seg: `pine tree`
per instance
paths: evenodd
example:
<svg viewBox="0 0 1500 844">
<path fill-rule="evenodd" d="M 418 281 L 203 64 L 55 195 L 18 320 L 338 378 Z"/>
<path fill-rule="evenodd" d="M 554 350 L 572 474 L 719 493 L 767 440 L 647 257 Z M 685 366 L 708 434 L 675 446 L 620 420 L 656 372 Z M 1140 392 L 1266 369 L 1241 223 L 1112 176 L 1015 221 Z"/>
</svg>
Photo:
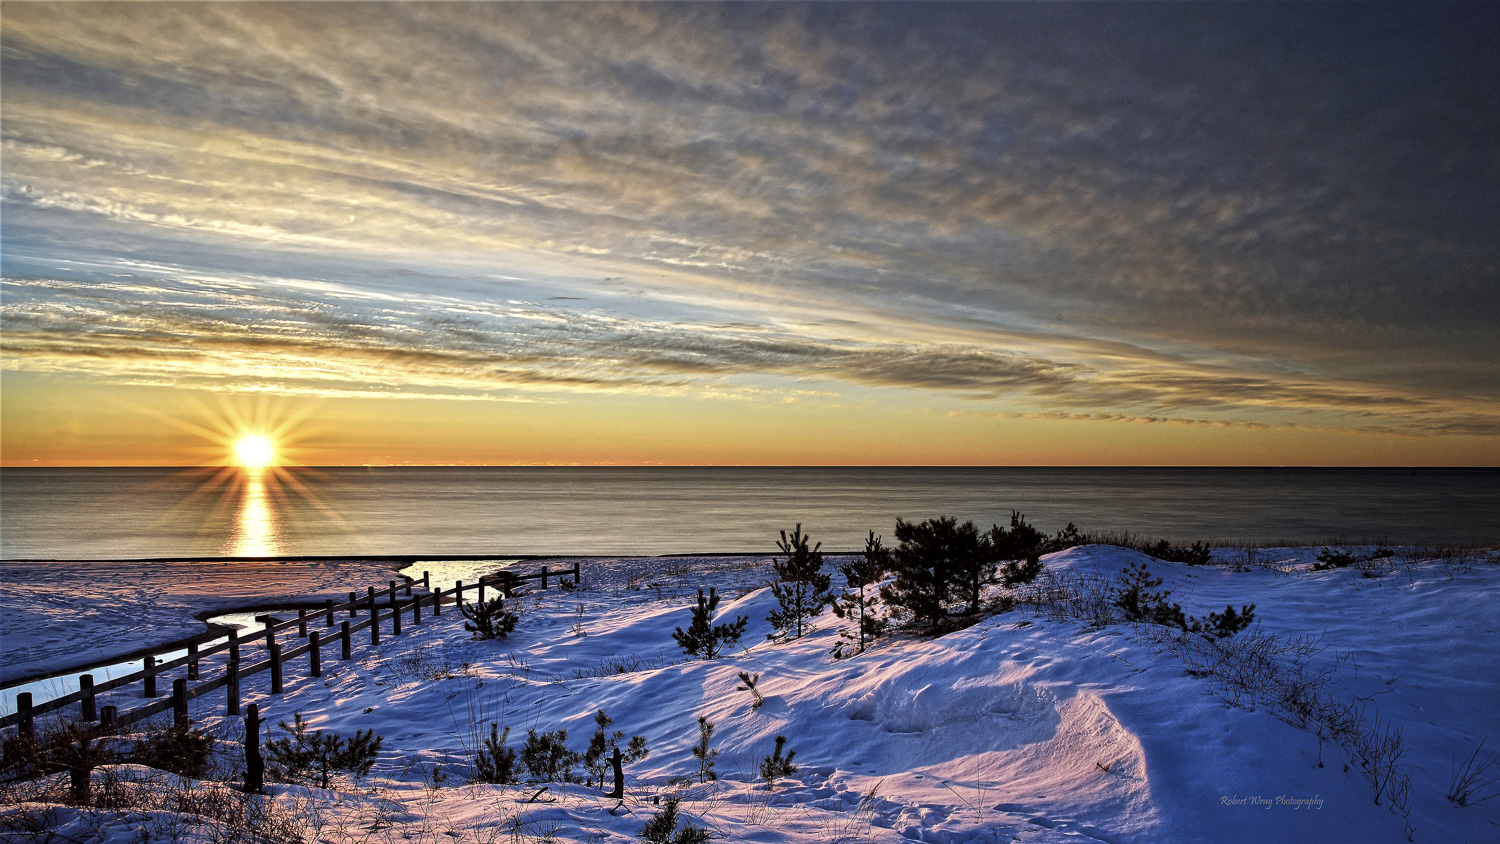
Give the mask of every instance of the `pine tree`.
<svg viewBox="0 0 1500 844">
<path fill-rule="evenodd" d="M 294 724 L 290 726 L 283 722 L 278 725 L 290 733 L 290 737 L 266 742 L 265 757 L 271 763 L 273 774 L 283 781 L 300 782 L 314 780 L 321 788 L 329 788 L 334 772 L 343 771 L 357 778 L 367 776 L 384 741 L 371 730 L 357 732 L 350 738 L 320 731 L 310 733 L 300 713 L 294 713 Z"/>
<path fill-rule="evenodd" d="M 711 748 L 709 746 L 715 727 L 704 714 L 697 717 L 699 733 L 699 741 L 691 750 L 693 757 L 698 760 L 700 783 L 718 780 L 714 761 L 720 751 Z"/>
<path fill-rule="evenodd" d="M 768 620 L 778 633 L 792 639 L 799 638 L 804 634 L 807 620 L 819 614 L 824 606 L 833 600 L 830 592 L 831 576 L 822 571 L 823 558 L 820 552 L 821 543 L 810 545 L 810 537 L 803 535 L 799 522 L 790 536 L 783 529 L 778 546 L 786 556 L 772 561 L 780 582 L 772 584 L 772 593 L 778 600 L 781 609 L 769 613 Z"/>
<path fill-rule="evenodd" d="M 610 757 L 611 753 L 618 745 L 619 740 L 625 737 L 624 731 L 607 732 L 613 721 L 601 708 L 595 714 L 596 730 L 582 758 L 582 764 L 592 777 L 602 784 L 611 766 Z M 632 737 L 622 752 L 622 763 L 629 764 L 644 759 L 649 753 L 645 736 L 637 735 Z"/>
<path fill-rule="evenodd" d="M 706 598 L 702 590 L 698 590 L 696 607 L 692 610 L 692 621 L 686 632 L 678 626 L 673 634 L 673 638 L 689 656 L 705 659 L 715 659 L 725 647 L 731 647 L 740 640 L 748 623 L 748 617 L 740 616 L 735 622 L 728 624 L 714 624 L 716 610 L 721 600 L 712 586 Z"/>
<path fill-rule="evenodd" d="M 460 613 L 468 620 L 464 624 L 464 629 L 475 634 L 474 639 L 494 639 L 503 638 L 513 630 L 519 619 L 517 615 L 506 611 L 503 596 L 481 603 L 459 604 Z"/>
<path fill-rule="evenodd" d="M 1123 587 L 1116 594 L 1115 605 L 1124 611 L 1126 622 L 1146 622 L 1177 627 L 1184 630 L 1188 629 L 1188 621 L 1182 611 L 1180 604 L 1169 602 L 1170 590 L 1158 589 L 1163 583 L 1161 578 L 1152 577 L 1144 563 L 1132 563 L 1122 571 L 1124 578 Z"/>
<path fill-rule="evenodd" d="M 663 802 L 663 808 L 644 824 L 636 836 L 648 844 L 706 844 L 710 840 L 707 830 L 685 822 L 679 829 L 679 813 L 680 797 L 671 794 Z"/>
<path fill-rule="evenodd" d="M 1000 581 L 1007 589 L 1032 581 L 1038 575 L 1043 567 L 1040 561 L 1040 556 L 1048 545 L 1048 540 L 1043 534 L 1027 522 L 1019 511 L 1012 511 L 1009 530 L 994 525 L 989 533 L 989 542 L 996 561 L 1006 563 L 999 569 Z M 1074 536 L 1078 535 L 1077 529 L 1070 523 L 1068 527 Z M 1066 534 L 1059 532 L 1059 541 Z"/>
<path fill-rule="evenodd" d="M 502 735 L 498 723 L 492 722 L 490 735 L 475 755 L 475 782 L 502 784 L 512 784 L 518 780 L 517 752 L 505 744 L 511 728 L 506 726 Z"/>
<path fill-rule="evenodd" d="M 541 782 L 573 782 L 572 767 L 580 761 L 580 755 L 566 747 L 567 730 L 559 730 L 539 734 L 532 728 L 528 733 L 520 755 L 521 761 L 534 778 Z"/>
<path fill-rule="evenodd" d="M 839 566 L 850 591 L 834 604 L 834 611 L 838 617 L 852 619 L 855 623 L 854 632 L 842 631 L 841 637 L 852 640 L 855 646 L 854 654 L 862 653 L 870 642 L 882 635 L 887 621 L 874 613 L 875 596 L 865 590 L 883 577 L 890 563 L 890 553 L 882 544 L 882 540 L 870 530 L 863 555 L 851 558 Z M 844 656 L 844 642 L 834 648 L 835 657 Z"/>
<path fill-rule="evenodd" d="M 953 516 L 913 523 L 897 518 L 895 534 L 899 544 L 892 554 L 893 582 L 882 589 L 881 597 L 888 604 L 909 611 L 917 625 L 935 626 L 946 617 L 950 585 L 954 578 L 954 548 L 959 528 Z"/>
<path fill-rule="evenodd" d="M 767 790 L 772 790 L 777 779 L 782 777 L 789 776 L 796 772 L 797 768 L 792 762 L 796 751 L 790 751 L 783 756 L 783 750 L 787 740 L 784 735 L 777 735 L 775 739 L 775 746 L 774 753 L 765 757 L 760 766 L 760 774 L 767 783 Z"/>
</svg>

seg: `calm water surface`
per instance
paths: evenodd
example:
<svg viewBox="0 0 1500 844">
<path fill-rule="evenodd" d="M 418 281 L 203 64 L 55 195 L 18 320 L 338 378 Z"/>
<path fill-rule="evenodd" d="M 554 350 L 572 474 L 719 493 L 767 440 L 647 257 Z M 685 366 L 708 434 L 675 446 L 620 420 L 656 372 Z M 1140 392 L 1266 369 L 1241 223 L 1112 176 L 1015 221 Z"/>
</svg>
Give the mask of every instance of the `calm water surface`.
<svg viewBox="0 0 1500 844">
<path fill-rule="evenodd" d="M 830 550 L 859 547 L 867 530 L 890 537 L 895 519 L 951 515 L 981 523 L 1004 522 L 1015 508 L 1049 533 L 1070 521 L 1089 531 L 1126 531 L 1177 540 L 1331 541 L 1336 539 L 1488 544 L 1500 542 L 1500 469 L 732 468 L 340 468 L 257 473 L 159 469 L 8 469 L 0 473 L 0 557 L 99 559 L 163 556 L 330 554 L 644 554 L 774 551 L 778 531 L 799 523 Z"/>
</svg>

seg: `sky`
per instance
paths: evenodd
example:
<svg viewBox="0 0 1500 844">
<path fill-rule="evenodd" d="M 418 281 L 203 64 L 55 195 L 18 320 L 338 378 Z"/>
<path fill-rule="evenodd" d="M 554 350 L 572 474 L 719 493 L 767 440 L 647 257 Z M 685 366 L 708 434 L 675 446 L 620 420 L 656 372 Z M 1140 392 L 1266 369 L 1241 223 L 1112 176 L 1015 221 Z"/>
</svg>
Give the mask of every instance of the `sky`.
<svg viewBox="0 0 1500 844">
<path fill-rule="evenodd" d="M 1500 5 L 1452 3 L 666 3 L 4 3 L 0 8 L 2 465 L 196 465 L 223 461 L 240 433 L 273 433 L 280 462 L 309 464 L 1080 465 L 1500 465 Z"/>
</svg>

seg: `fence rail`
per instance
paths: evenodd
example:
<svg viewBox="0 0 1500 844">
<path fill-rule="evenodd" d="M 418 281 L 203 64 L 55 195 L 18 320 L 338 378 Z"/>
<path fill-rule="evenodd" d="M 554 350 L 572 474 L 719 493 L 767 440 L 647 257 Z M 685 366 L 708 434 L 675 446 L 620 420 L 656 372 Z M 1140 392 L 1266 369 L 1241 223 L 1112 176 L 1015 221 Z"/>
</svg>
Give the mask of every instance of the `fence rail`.
<svg viewBox="0 0 1500 844">
<path fill-rule="evenodd" d="M 304 608 L 293 618 L 270 622 L 252 638 L 242 638 L 233 630 L 225 641 L 200 650 L 197 646 L 224 634 L 206 633 L 187 640 L 188 654 L 159 663 L 150 655 L 143 658 L 143 669 L 95 685 L 90 674 L 81 675 L 79 690 L 33 706 L 29 691 L 17 695 L 17 711 L 0 718 L 0 729 L 17 725 L 22 732 L 33 733 L 35 717 L 79 704 L 82 718 L 119 729 L 172 709 L 175 723 L 181 724 L 187 717 L 186 701 L 228 687 L 227 709 L 230 716 L 239 714 L 239 689 L 242 679 L 270 670 L 272 695 L 283 692 L 282 665 L 295 658 L 308 656 L 310 677 L 321 676 L 322 649 L 338 641 L 341 661 L 351 659 L 353 634 L 369 631 L 371 646 L 380 644 L 382 622 L 389 622 L 391 635 L 401 636 L 403 614 L 409 615 L 413 625 L 421 625 L 424 604 L 438 617 L 447 598 L 456 606 L 463 603 L 465 592 L 474 592 L 477 603 L 486 601 L 486 588 L 494 588 L 502 597 L 510 597 L 526 581 L 538 581 L 544 591 L 552 578 L 562 585 L 569 576 L 573 585 L 581 584 L 581 568 L 576 560 L 570 568 L 554 571 L 545 566 L 530 575 L 504 571 L 469 584 L 457 580 L 453 589 L 432 589 L 428 571 L 419 582 L 408 577 L 403 584 L 393 580 L 383 591 L 368 586 L 364 595 L 350 591 L 350 600 L 336 605 L 331 598 L 311 615 Z M 99 694 L 137 684 L 143 687 L 142 697 L 153 702 L 122 712 L 115 706 L 95 707 Z M 201 661 L 226 653 L 223 671 L 214 679 L 200 680 Z M 187 676 L 173 679 L 170 696 L 159 696 L 157 679 L 185 665 Z M 268 658 L 252 665 L 241 665 L 240 647 L 264 647 Z M 275 635 L 294 629 L 305 642 L 283 650 Z M 309 628 L 321 615 L 326 629 L 336 633 L 324 639 L 318 630 Z M 336 615 L 347 612 L 350 619 L 357 619 L 361 609 L 367 612 L 363 620 L 342 621 L 335 629 Z M 423 592 L 413 592 L 419 583 Z"/>
</svg>

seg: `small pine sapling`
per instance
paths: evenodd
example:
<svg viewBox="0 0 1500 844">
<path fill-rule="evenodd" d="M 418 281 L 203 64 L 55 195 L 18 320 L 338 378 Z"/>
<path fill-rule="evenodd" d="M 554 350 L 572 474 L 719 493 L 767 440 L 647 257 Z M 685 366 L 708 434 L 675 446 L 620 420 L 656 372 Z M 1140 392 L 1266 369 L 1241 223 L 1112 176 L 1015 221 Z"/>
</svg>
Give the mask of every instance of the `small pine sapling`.
<svg viewBox="0 0 1500 844">
<path fill-rule="evenodd" d="M 679 828 L 679 813 L 680 797 L 671 794 L 663 802 L 663 808 L 647 821 L 637 833 L 637 837 L 648 844 L 705 844 L 710 840 L 707 830 L 684 822 Z"/>
<path fill-rule="evenodd" d="M 529 729 L 520 756 L 522 763 L 537 782 L 573 782 L 572 768 L 580 761 L 580 755 L 566 747 L 567 730 L 560 730 L 539 734 L 533 729 Z"/>
<path fill-rule="evenodd" d="M 1245 629 L 1254 622 L 1254 604 L 1243 605 L 1238 614 L 1232 605 L 1227 605 L 1224 614 L 1211 612 L 1202 620 L 1195 618 L 1191 619 L 1188 628 L 1192 632 L 1200 633 L 1218 639 L 1227 638 Z"/>
<path fill-rule="evenodd" d="M 751 706 L 752 711 L 761 707 L 766 701 L 757 687 L 760 677 L 758 673 L 753 675 L 745 671 L 739 671 L 738 676 L 742 683 L 735 690 L 750 692 L 753 698 Z"/>
<path fill-rule="evenodd" d="M 309 732 L 300 713 L 294 713 L 294 725 L 279 722 L 280 728 L 290 733 L 290 737 L 268 741 L 263 752 L 272 776 L 280 781 L 293 783 L 312 782 L 325 789 L 330 787 L 334 772 L 344 772 L 357 779 L 369 774 L 384 738 L 374 734 L 373 730 L 359 730 L 350 738 L 324 731 Z"/>
<path fill-rule="evenodd" d="M 491 600 L 477 603 L 459 605 L 460 612 L 468 620 L 464 624 L 464 629 L 474 634 L 474 638 L 483 640 L 504 638 L 514 629 L 518 621 L 518 615 L 505 611 L 505 602 L 503 597 L 498 597 Z"/>
<path fill-rule="evenodd" d="M 1152 576 L 1144 563 L 1133 563 L 1123 570 L 1125 584 L 1116 594 L 1115 605 L 1124 611 L 1126 622 L 1146 622 L 1176 627 L 1185 631 L 1188 627 L 1188 622 L 1181 609 L 1180 604 L 1167 602 L 1171 590 L 1158 590 L 1163 581 Z"/>
<path fill-rule="evenodd" d="M 773 567 L 779 577 L 770 589 L 781 607 L 768 613 L 768 620 L 775 629 L 768 639 L 780 635 L 790 639 L 800 638 L 808 628 L 807 621 L 819 614 L 824 606 L 832 602 L 830 575 L 822 571 L 823 558 L 820 552 L 821 543 L 811 544 L 809 536 L 802 534 L 799 522 L 791 534 L 781 530 L 778 546 L 786 557 L 773 559 Z"/>
<path fill-rule="evenodd" d="M 1156 558 L 1172 562 L 1180 562 L 1191 566 L 1204 565 L 1211 561 L 1211 544 L 1204 542 L 1196 542 L 1190 547 L 1177 547 L 1165 540 L 1160 540 L 1156 544 L 1142 549 L 1147 553 Z"/>
<path fill-rule="evenodd" d="M 692 611 L 692 621 L 687 631 L 678 626 L 672 636 L 687 655 L 707 660 L 715 658 L 725 649 L 738 643 L 748 623 L 748 617 L 740 616 L 735 622 L 728 624 L 715 624 L 715 612 L 721 600 L 712 586 L 706 598 L 702 590 L 698 590 L 697 604 Z"/>
<path fill-rule="evenodd" d="M 719 753 L 718 749 L 713 749 L 709 746 L 715 727 L 704 715 L 700 715 L 697 719 L 699 734 L 699 741 L 691 750 L 693 756 L 698 762 L 700 783 L 704 783 L 718 779 L 715 769 L 715 759 Z"/>
<path fill-rule="evenodd" d="M 505 745 L 511 729 L 507 725 L 502 733 L 498 724 L 492 721 L 490 734 L 475 756 L 475 775 L 473 781 L 477 782 L 499 784 L 512 784 L 518 781 L 518 759 L 516 751 Z"/>
<path fill-rule="evenodd" d="M 775 746 L 773 754 L 766 756 L 760 766 L 760 774 L 767 784 L 767 790 L 772 790 L 777 779 L 789 776 L 795 773 L 797 769 L 793 762 L 796 751 L 789 751 L 783 757 L 783 750 L 787 740 L 783 734 L 775 737 Z"/>
<path fill-rule="evenodd" d="M 612 765 L 610 759 L 611 753 L 618 745 L 619 740 L 625 737 L 624 731 L 608 732 L 607 728 L 613 724 L 613 720 L 602 709 L 598 709 L 594 717 L 596 724 L 596 729 L 582 757 L 583 766 L 593 780 L 602 784 Z M 629 764 L 642 760 L 648 755 L 647 738 L 641 734 L 631 738 L 622 752 L 622 763 Z"/>
<path fill-rule="evenodd" d="M 847 655 L 863 653 L 869 643 L 883 634 L 887 623 L 886 619 L 876 614 L 874 608 L 878 595 L 865 591 L 882 577 L 889 566 L 890 558 L 889 551 L 883 547 L 881 539 L 870 530 L 863 555 L 852 558 L 839 566 L 839 571 L 844 575 L 849 591 L 833 605 L 836 616 L 854 621 L 854 631 L 844 630 L 839 635 L 850 642 L 840 642 L 833 650 L 834 658 L 846 656 L 845 645 L 853 644 L 853 651 Z"/>
</svg>

